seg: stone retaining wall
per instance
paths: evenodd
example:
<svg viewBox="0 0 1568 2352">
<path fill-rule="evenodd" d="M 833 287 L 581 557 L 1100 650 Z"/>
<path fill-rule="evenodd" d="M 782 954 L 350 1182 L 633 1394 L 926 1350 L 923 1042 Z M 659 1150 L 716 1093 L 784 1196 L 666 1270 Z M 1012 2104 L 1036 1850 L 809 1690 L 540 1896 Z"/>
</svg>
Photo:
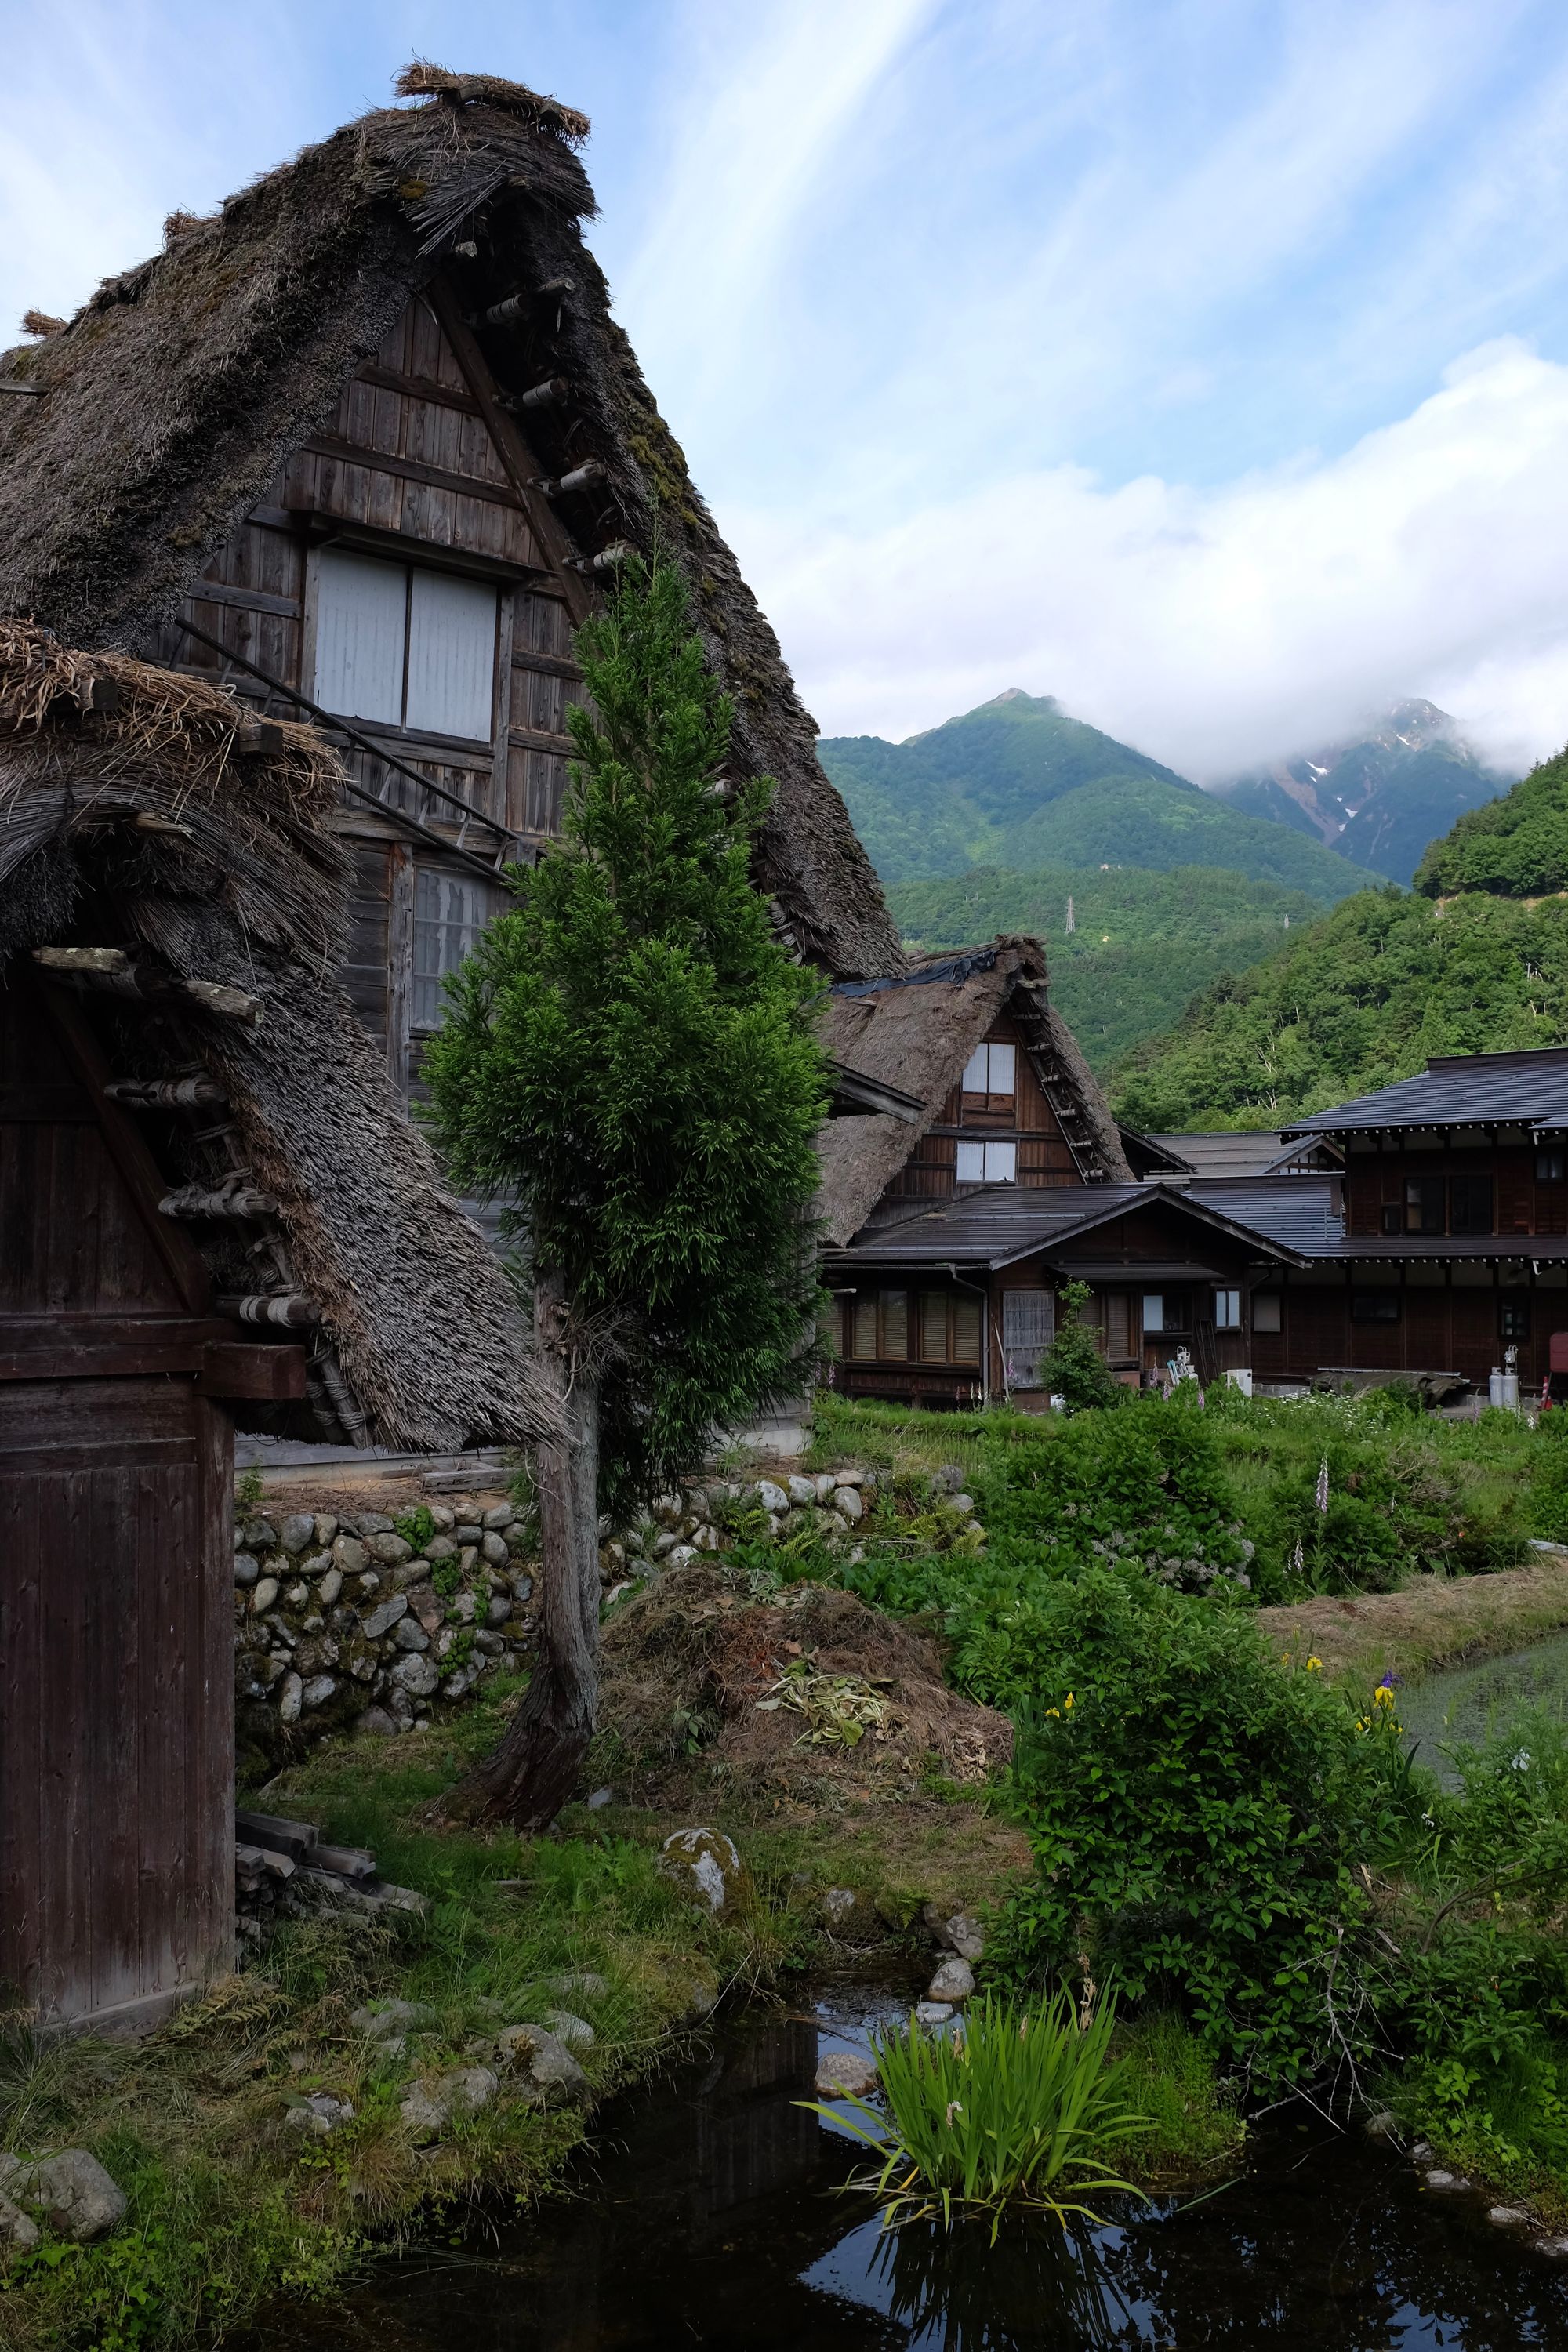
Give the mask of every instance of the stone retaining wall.
<svg viewBox="0 0 1568 2352">
<path fill-rule="evenodd" d="M 310 1734 L 351 1727 L 388 1734 L 428 1721 L 434 1709 L 461 1703 L 488 1672 L 523 1662 L 537 1633 L 531 1607 L 536 1562 L 533 1533 L 511 1503 L 499 1503 L 472 1520 L 435 1501 L 400 1515 L 294 1511 L 246 1517 L 236 1528 L 237 1691 L 239 1744 L 271 1759 Z"/>
<path fill-rule="evenodd" d="M 236 1535 L 237 1704 L 242 1776 L 259 1762 L 276 1763 L 313 1738 L 349 1728 L 383 1736 L 424 1724 L 468 1698 L 488 1673 L 525 1664 L 537 1642 L 531 1605 L 537 1565 L 537 1525 L 508 1501 L 461 1511 L 432 1500 L 399 1514 L 278 1511 L 239 1517 Z M 848 1465 L 832 1472 L 738 1481 L 707 1478 L 656 1497 L 634 1524 L 617 1532 L 601 1522 L 600 1565 L 606 1606 L 664 1569 L 741 1545 L 812 1544 L 852 1565 L 864 1556 L 857 1534 L 879 1499 L 879 1474 Z M 948 1539 L 984 1538 L 956 1468 L 924 1482 Z"/>
</svg>

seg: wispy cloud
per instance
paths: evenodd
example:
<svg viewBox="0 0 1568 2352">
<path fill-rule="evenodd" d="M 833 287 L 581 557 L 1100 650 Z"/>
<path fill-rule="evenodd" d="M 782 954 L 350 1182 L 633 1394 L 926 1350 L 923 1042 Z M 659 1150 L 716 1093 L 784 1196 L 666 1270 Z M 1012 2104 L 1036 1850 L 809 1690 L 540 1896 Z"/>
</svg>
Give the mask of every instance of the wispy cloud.
<svg viewBox="0 0 1568 2352">
<path fill-rule="evenodd" d="M 1465 719 L 1501 758 L 1539 757 L 1568 735 L 1568 621 L 1562 551 L 1568 542 L 1568 371 L 1508 341 L 1474 352 L 1412 414 L 1331 461 L 1293 465 L 1205 493 L 1148 476 L 1110 490 L 1071 467 L 1019 475 L 866 534 L 831 533 L 754 511 L 727 517 L 751 576 L 763 582 L 807 699 L 826 731 L 905 735 L 1014 685 L 1058 695 L 1067 707 L 1204 781 L 1351 730 L 1396 693 L 1427 693 Z"/>
<path fill-rule="evenodd" d="M 1552 0 L 277 0 L 262 16 L 174 0 L 14 0 L 6 27 L 7 139 L 0 147 L 0 333 L 28 306 L 68 311 L 102 275 L 155 250 L 168 209 L 205 206 L 310 139 L 387 97 L 395 68 L 416 50 L 554 89 L 595 117 L 595 243 L 653 386 L 826 722 L 902 732 L 1016 683 L 1049 691 L 1183 765 L 1207 771 L 1323 734 L 1368 704 L 1424 688 L 1505 740 L 1541 751 L 1565 733 L 1563 367 L 1568 364 L 1568 15 Z M 1516 341 L 1444 385 L 1455 356 L 1500 337 Z"/>
</svg>

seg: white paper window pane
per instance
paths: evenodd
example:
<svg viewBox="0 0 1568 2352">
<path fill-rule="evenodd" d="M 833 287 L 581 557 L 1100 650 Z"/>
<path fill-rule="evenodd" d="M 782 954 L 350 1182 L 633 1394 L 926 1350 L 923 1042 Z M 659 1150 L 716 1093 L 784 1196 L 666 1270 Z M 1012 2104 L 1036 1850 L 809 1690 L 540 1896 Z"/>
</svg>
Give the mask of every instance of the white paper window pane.
<svg viewBox="0 0 1568 2352">
<path fill-rule="evenodd" d="M 1005 1044 L 993 1044 L 986 1050 L 989 1056 L 989 1080 L 987 1091 L 994 1095 L 1012 1096 L 1016 1089 L 1016 1047 Z"/>
<path fill-rule="evenodd" d="M 985 1181 L 989 1181 L 1012 1182 L 1016 1181 L 1016 1144 L 1010 1142 L 988 1142 L 984 1147 Z"/>
<path fill-rule="evenodd" d="M 324 709 L 341 716 L 401 723 L 407 574 L 403 567 L 328 547 L 319 556 L 313 698 Z"/>
<path fill-rule="evenodd" d="M 450 574 L 415 568 L 412 573 L 405 724 L 411 728 L 488 741 L 491 735 L 498 600 L 494 587 Z"/>
<path fill-rule="evenodd" d="M 422 867 L 416 875 L 412 1022 L 416 1030 L 438 1027 L 447 1010 L 441 982 L 444 975 L 457 970 L 476 942 L 493 911 L 492 894 L 480 880 Z"/>
<path fill-rule="evenodd" d="M 1164 1328 L 1163 1298 L 1162 1294 L 1144 1294 L 1142 1300 L 1142 1328 L 1147 1333 L 1160 1333 Z"/>
<path fill-rule="evenodd" d="M 984 1093 L 988 1091 L 988 1049 L 983 1045 L 975 1049 L 965 1065 L 962 1083 L 962 1090 L 966 1093 Z"/>
<path fill-rule="evenodd" d="M 985 1147 L 982 1143 L 959 1141 L 956 1148 L 957 1163 L 956 1181 L 960 1183 L 978 1183 L 984 1181 Z"/>
<path fill-rule="evenodd" d="M 1222 1329 L 1236 1329 L 1241 1328 L 1240 1294 L 1238 1289 L 1223 1289 L 1215 1291 L 1215 1328 Z"/>
<path fill-rule="evenodd" d="M 1054 1339 L 1055 1301 L 1052 1292 L 1042 1290 L 1004 1290 L 1002 1297 L 1002 1348 L 1006 1385 L 1013 1389 L 1038 1386 L 1038 1359 Z"/>
</svg>

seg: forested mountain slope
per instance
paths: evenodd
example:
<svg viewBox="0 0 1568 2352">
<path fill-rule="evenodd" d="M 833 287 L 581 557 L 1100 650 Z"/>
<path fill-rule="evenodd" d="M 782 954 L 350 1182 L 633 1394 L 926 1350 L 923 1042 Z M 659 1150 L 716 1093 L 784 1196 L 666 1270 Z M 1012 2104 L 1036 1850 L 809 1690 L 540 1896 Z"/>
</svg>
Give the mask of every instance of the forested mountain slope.
<svg viewBox="0 0 1568 2352">
<path fill-rule="evenodd" d="M 1331 902 L 1361 885 L 1359 870 L 1294 827 L 1244 814 L 1142 753 L 1064 713 L 1052 698 L 1034 698 L 1015 690 L 902 744 L 874 737 L 821 740 L 818 751 L 885 883 L 959 875 L 978 865 L 997 866 L 1017 873 L 1054 866 L 1132 867 L 1166 871 L 1180 866 L 1216 866 Z"/>
<path fill-rule="evenodd" d="M 899 883 L 887 887 L 888 901 L 905 940 L 927 949 L 963 946 L 1013 930 L 1037 934 L 1047 940 L 1052 994 L 1096 1072 L 1102 1073 L 1121 1052 L 1174 1022 L 1192 995 L 1223 972 L 1250 966 L 1326 910 L 1321 900 L 1223 868 L 1183 866 L 1168 872 L 1051 866 L 1025 874 L 977 867 L 958 877 Z M 1074 929 L 1067 930 L 1070 901 Z"/>
<path fill-rule="evenodd" d="M 1461 816 L 1446 837 L 1432 843 L 1416 872 L 1415 887 L 1432 897 L 1479 890 L 1501 897 L 1537 897 L 1568 888 L 1568 755 L 1567 751 L 1538 767 L 1500 798 Z"/>
</svg>

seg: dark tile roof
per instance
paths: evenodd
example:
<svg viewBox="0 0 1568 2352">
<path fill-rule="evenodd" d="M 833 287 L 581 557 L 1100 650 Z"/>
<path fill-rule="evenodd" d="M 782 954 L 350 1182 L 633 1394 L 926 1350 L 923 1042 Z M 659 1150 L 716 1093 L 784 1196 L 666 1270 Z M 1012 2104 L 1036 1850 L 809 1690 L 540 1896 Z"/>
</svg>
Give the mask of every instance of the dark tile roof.
<svg viewBox="0 0 1568 2352">
<path fill-rule="evenodd" d="M 1327 1176 L 1266 1177 L 1202 1180 L 1186 1187 L 1186 1196 L 1284 1246 L 1310 1257 L 1336 1254 L 1345 1234 L 1340 1179 Z"/>
<path fill-rule="evenodd" d="M 1287 1137 L 1380 1129 L 1440 1128 L 1500 1123 L 1542 1129 L 1568 1128 L 1568 1047 L 1433 1058 L 1424 1073 L 1313 1116 L 1283 1130 Z"/>
<path fill-rule="evenodd" d="M 1131 1210 L 1146 1210 L 1156 1199 L 1191 1226 L 1200 1252 L 1205 1237 L 1226 1233 L 1257 1244 L 1269 1255 L 1305 1260 L 1311 1250 L 1252 1221 L 1225 1197 L 1208 1198 L 1231 1189 L 1173 1184 L 1163 1188 L 1146 1183 L 1049 1187 L 987 1186 L 895 1221 L 864 1227 L 847 1248 L 835 1253 L 834 1264 L 900 1264 L 940 1265 L 952 1261 L 998 1267 L 1043 1251 L 1064 1246 Z M 1319 1191 L 1316 1180 L 1290 1179 L 1275 1187 L 1252 1187 L 1249 1191 Z M 1308 1215 L 1302 1223 L 1321 1246 L 1323 1214 L 1321 1205 L 1316 1226 Z M 1136 1261 L 1117 1269 L 1134 1276 L 1142 1270 Z"/>
<path fill-rule="evenodd" d="M 1152 1135 L 1148 1139 L 1187 1165 L 1197 1177 L 1228 1177 L 1261 1174 L 1282 1152 L 1282 1137 L 1276 1131 L 1254 1130 Z"/>
</svg>

